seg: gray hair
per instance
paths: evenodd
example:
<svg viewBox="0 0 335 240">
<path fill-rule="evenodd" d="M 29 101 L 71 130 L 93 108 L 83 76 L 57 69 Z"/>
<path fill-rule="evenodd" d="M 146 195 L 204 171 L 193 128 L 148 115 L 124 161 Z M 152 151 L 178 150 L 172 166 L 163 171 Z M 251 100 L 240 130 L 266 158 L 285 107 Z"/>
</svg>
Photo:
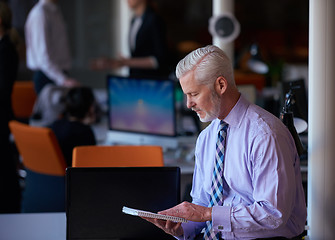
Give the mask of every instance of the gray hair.
<svg viewBox="0 0 335 240">
<path fill-rule="evenodd" d="M 199 84 L 212 85 L 219 76 L 223 76 L 227 80 L 229 85 L 235 86 L 234 76 L 233 72 L 233 68 L 231 62 L 229 58 L 225 53 L 225 52 L 216 46 L 212 45 L 208 45 L 208 46 L 196 49 L 190 53 L 177 64 L 176 71 L 176 75 L 178 79 L 182 77 L 190 71 L 194 71 L 195 79 Z"/>
</svg>

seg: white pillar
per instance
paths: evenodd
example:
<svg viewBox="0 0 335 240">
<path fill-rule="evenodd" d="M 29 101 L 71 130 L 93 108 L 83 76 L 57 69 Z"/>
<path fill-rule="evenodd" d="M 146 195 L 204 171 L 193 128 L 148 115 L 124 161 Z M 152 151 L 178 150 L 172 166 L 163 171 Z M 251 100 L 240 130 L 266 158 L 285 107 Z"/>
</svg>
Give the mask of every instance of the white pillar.
<svg viewBox="0 0 335 240">
<path fill-rule="evenodd" d="M 131 12 L 128 6 L 127 1 L 123 0 L 112 0 L 111 8 L 112 6 L 111 12 L 111 16 L 110 20 L 112 21 L 111 26 L 112 26 L 111 35 L 112 33 L 111 39 L 113 39 L 112 44 L 113 45 L 111 55 L 112 57 L 116 58 L 120 55 L 127 57 L 130 55 L 128 44 L 128 34 L 131 16 Z M 128 68 L 121 68 L 123 69 L 116 70 L 115 73 L 121 75 L 128 75 Z"/>
<path fill-rule="evenodd" d="M 309 30 L 309 117 L 308 140 L 308 225 L 310 229 L 308 232 L 309 239 L 334 239 L 335 235 L 335 140 L 335 0 L 310 0 L 309 11 L 310 11 Z"/>
<path fill-rule="evenodd" d="M 213 0 L 212 2 L 212 6 L 213 16 L 219 15 L 223 13 L 229 13 L 234 14 L 234 0 Z M 213 37 L 213 41 L 212 39 L 213 44 L 219 47 L 226 52 L 226 54 L 230 57 L 231 61 L 234 61 L 234 45 L 233 41 L 229 43 L 224 43 L 217 37 Z"/>
</svg>

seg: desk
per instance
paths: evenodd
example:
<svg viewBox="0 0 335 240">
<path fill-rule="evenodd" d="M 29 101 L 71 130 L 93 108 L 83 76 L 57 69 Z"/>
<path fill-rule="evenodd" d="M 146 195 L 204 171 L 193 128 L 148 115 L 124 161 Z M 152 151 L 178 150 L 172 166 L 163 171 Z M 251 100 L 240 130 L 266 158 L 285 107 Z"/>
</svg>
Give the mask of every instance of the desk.
<svg viewBox="0 0 335 240">
<path fill-rule="evenodd" d="M 19 213 L 17 214 L 0 214 L 0 239 L 7 240 L 66 240 L 66 213 Z"/>
</svg>

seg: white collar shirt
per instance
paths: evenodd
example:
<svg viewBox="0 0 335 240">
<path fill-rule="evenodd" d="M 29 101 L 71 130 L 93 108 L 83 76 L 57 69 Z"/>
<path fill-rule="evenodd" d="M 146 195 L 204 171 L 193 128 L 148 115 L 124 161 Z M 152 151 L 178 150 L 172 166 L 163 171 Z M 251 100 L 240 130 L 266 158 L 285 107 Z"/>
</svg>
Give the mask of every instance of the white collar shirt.
<svg viewBox="0 0 335 240">
<path fill-rule="evenodd" d="M 62 85 L 66 77 L 63 71 L 70 69 L 71 65 L 70 49 L 69 48 L 68 37 L 64 20 L 59 8 L 56 4 L 46 0 L 40 0 L 32 9 L 29 14 L 25 25 L 26 53 L 27 67 L 32 70 L 41 70 L 44 74 L 58 85 Z"/>
</svg>

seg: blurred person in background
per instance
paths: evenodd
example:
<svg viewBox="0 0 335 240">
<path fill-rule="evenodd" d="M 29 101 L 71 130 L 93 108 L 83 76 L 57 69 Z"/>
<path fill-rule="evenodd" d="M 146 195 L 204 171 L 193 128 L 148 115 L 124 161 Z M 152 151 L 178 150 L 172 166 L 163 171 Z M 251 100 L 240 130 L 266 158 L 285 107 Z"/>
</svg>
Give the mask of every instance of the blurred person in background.
<svg viewBox="0 0 335 240">
<path fill-rule="evenodd" d="M 133 17 L 130 24 L 128 40 L 129 42 L 129 50 L 131 55 L 129 58 L 121 56 L 117 59 L 99 58 L 92 61 L 92 69 L 97 70 L 116 69 L 122 67 L 129 67 L 129 75 L 139 77 L 145 76 L 146 77 L 169 76 L 168 49 L 166 39 L 166 30 L 164 22 L 155 10 L 153 1 L 147 0 L 127 0 L 128 5 L 133 13 Z"/>
<path fill-rule="evenodd" d="M 79 87 L 74 87 L 69 89 L 65 96 L 64 103 L 65 107 L 65 111 L 63 117 L 59 119 L 52 123 L 50 127 L 54 132 L 58 140 L 59 144 L 61 148 L 68 166 L 72 166 L 72 156 L 73 148 L 77 146 L 88 145 L 96 145 L 96 139 L 93 131 L 90 125 L 96 122 L 96 103 L 94 95 L 92 89 L 88 87 L 81 86 Z"/>
<path fill-rule="evenodd" d="M 68 76 L 68 72 L 71 67 L 71 63 L 70 50 L 68 41 L 68 37 L 64 20 L 60 10 L 57 4 L 59 0 L 39 0 L 31 10 L 27 18 L 25 25 L 26 53 L 27 67 L 35 72 L 33 76 L 35 90 L 38 95 L 46 84 L 51 83 L 56 85 L 69 87 L 79 85 L 78 81 Z"/>
<path fill-rule="evenodd" d="M 12 14 L 10 9 L 6 3 L 0 1 L 0 107 L 1 111 L 0 124 L 0 149 L 1 153 L 0 164 L 0 213 L 20 212 L 20 203 L 21 195 L 16 163 L 9 138 L 10 132 L 8 124 L 14 117 L 12 107 L 11 96 L 14 82 L 17 76 L 19 60 L 18 59 L 18 55 L 16 49 L 9 36 L 11 30 Z"/>
</svg>

